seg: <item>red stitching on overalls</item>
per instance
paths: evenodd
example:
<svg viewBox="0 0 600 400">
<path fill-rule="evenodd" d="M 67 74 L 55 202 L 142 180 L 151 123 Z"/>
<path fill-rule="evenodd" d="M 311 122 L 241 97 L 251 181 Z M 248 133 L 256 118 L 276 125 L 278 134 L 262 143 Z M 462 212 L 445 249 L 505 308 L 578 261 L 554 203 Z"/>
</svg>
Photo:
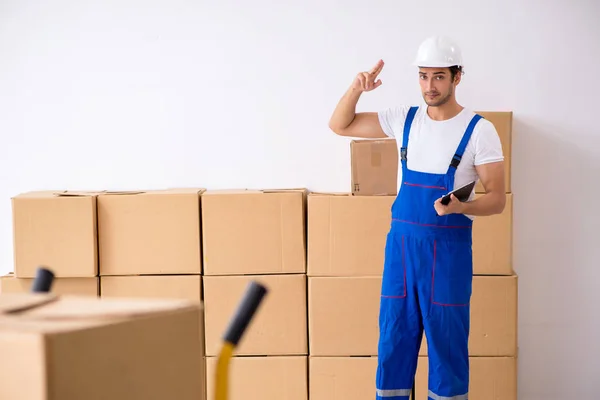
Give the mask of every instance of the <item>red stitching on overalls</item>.
<svg viewBox="0 0 600 400">
<path fill-rule="evenodd" d="M 414 183 L 404 182 L 404 184 L 410 186 L 426 188 L 431 189 L 436 189 L 447 190 L 446 187 L 438 186 L 431 186 Z"/>
</svg>

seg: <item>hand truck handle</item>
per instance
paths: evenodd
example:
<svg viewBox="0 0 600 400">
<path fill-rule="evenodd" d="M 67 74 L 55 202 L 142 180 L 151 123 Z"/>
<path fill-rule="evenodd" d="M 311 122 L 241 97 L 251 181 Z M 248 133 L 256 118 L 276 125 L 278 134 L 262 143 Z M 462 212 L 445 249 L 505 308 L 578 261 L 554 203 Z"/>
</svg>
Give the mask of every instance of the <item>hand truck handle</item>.
<svg viewBox="0 0 600 400">
<path fill-rule="evenodd" d="M 42 267 L 38 267 L 31 289 L 31 292 L 36 293 L 46 293 L 50 292 L 54 279 L 54 273 L 50 270 L 46 268 Z"/>
<path fill-rule="evenodd" d="M 245 332 L 267 292 L 267 288 L 263 285 L 255 281 L 251 281 L 248 285 L 245 293 L 240 303 L 236 312 L 232 318 L 228 327 L 223 337 L 224 341 L 229 343 L 235 347 L 238 344 Z"/>
</svg>

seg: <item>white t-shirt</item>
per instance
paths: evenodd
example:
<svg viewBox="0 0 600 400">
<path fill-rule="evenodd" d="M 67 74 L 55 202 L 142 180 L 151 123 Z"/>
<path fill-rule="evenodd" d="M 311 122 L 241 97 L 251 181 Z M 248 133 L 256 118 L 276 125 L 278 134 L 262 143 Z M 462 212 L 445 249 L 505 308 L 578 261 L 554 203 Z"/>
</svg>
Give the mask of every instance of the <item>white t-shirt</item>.
<svg viewBox="0 0 600 400">
<path fill-rule="evenodd" d="M 428 105 L 420 105 L 411 126 L 407 150 L 407 167 L 411 170 L 428 173 L 445 174 L 464 134 L 466 129 L 475 113 L 465 107 L 456 117 L 442 121 L 436 121 L 430 118 L 426 110 Z M 479 180 L 475 166 L 504 160 L 500 138 L 493 124 L 487 120 L 481 118 L 476 125 L 473 133 L 467 145 L 460 163 L 456 171 L 454 189 L 475 180 Z M 385 134 L 392 138 L 396 138 L 399 155 L 402 144 L 404 124 L 410 106 L 396 106 L 378 112 L 379 121 Z M 402 179 L 401 165 L 399 161 L 398 182 L 399 191 Z"/>
</svg>

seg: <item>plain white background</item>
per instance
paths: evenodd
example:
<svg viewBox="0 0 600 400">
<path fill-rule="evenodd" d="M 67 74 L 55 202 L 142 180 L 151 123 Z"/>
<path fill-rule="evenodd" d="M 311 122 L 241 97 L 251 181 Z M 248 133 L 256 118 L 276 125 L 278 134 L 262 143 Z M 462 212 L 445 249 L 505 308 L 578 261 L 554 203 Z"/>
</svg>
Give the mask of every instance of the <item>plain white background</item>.
<svg viewBox="0 0 600 400">
<path fill-rule="evenodd" d="M 421 101 L 416 72 L 410 64 L 420 41 L 432 34 L 448 34 L 461 44 L 466 60 L 466 73 L 458 91 L 458 101 L 476 110 L 514 111 L 513 176 L 514 208 L 514 265 L 519 277 L 519 400 L 581 399 L 597 397 L 600 366 L 600 311 L 600 278 L 597 207 L 600 148 L 597 107 L 600 84 L 597 68 L 600 61 L 600 5 L 593 0 L 413 1 L 308 0 L 291 2 L 253 1 L 122 0 L 118 1 L 64 0 L 46 1 L 2 0 L 0 10 L 0 273 L 12 271 L 11 195 L 35 189 L 139 189 L 185 186 L 216 188 L 306 187 L 317 191 L 346 191 L 350 189 L 349 141 L 328 131 L 327 123 L 332 110 L 356 73 L 371 67 L 381 57 L 386 63 L 380 88 L 361 99 L 359 110 L 377 110 L 391 105 Z"/>
</svg>

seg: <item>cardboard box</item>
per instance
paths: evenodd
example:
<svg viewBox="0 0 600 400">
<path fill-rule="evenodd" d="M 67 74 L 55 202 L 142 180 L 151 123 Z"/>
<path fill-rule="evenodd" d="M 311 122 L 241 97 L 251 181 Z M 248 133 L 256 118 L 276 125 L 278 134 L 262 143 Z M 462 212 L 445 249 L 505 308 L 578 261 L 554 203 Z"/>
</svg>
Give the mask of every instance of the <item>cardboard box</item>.
<svg viewBox="0 0 600 400">
<path fill-rule="evenodd" d="M 377 354 L 377 343 L 379 331 L 378 320 L 381 285 L 381 277 L 308 277 L 308 286 L 309 355 L 314 356 L 364 356 Z"/>
<path fill-rule="evenodd" d="M 482 217 L 476 217 L 473 223 L 473 249 L 474 275 L 514 275 L 512 260 L 513 250 L 513 196 L 510 192 L 506 196 L 506 203 L 504 211 L 500 214 Z M 481 196 L 481 194 L 477 194 L 476 198 Z"/>
<path fill-rule="evenodd" d="M 470 357 L 469 398 L 480 400 L 517 400 L 517 359 L 514 357 Z M 429 368 L 427 357 L 419 357 L 417 368 L 415 383 L 415 393 L 417 399 L 425 399 L 429 390 L 428 385 Z"/>
<path fill-rule="evenodd" d="M 100 275 L 201 274 L 200 197 L 203 189 L 191 189 L 179 189 L 102 195 L 98 197 L 98 224 L 100 267 Z"/>
<path fill-rule="evenodd" d="M 99 282 L 98 277 L 92 277 L 90 278 L 58 278 L 54 279 L 51 290 L 54 293 L 58 295 L 99 296 Z M 30 292 L 33 284 L 33 278 L 17 278 L 11 273 L 0 278 L 0 293 L 26 293 Z"/>
<path fill-rule="evenodd" d="M 0 399 L 55 400 L 84 399 L 89 400 L 119 399 L 138 400 L 181 399 L 196 400 L 205 398 L 205 388 L 202 383 L 203 370 L 202 349 L 199 330 L 202 310 L 201 305 L 179 300 L 111 300 L 88 296 L 67 296 L 20 294 L 1 294 L 0 302 L 0 374 L 3 378 L 0 387 Z"/>
<path fill-rule="evenodd" d="M 306 190 L 282 190 L 276 191 L 242 190 L 218 191 L 205 192 L 202 197 L 203 261 L 204 266 L 203 275 L 273 274 L 294 273 L 306 273 L 305 213 Z"/>
<path fill-rule="evenodd" d="M 202 302 L 202 284 L 200 275 L 157 275 L 153 276 L 104 276 L 100 278 L 101 297 L 119 297 L 142 298 L 173 298 L 184 299 L 197 302 Z"/>
<path fill-rule="evenodd" d="M 395 198 L 394 196 L 355 196 L 344 194 L 323 194 L 311 193 L 308 197 L 308 263 L 307 272 L 309 276 L 381 276 L 383 269 L 385 244 L 391 221 L 391 206 Z"/>
<path fill-rule="evenodd" d="M 505 191 L 508 193 L 512 192 L 512 181 L 511 177 L 512 167 L 512 136 L 513 112 L 502 112 L 480 111 L 478 113 L 491 122 L 495 127 L 501 141 L 503 154 L 505 159 Z M 476 193 L 485 193 L 485 190 L 481 182 L 478 182 L 475 188 Z"/>
<path fill-rule="evenodd" d="M 229 400 L 282 400 L 308 400 L 308 369 L 306 356 L 270 356 L 268 357 L 232 357 L 229 368 Z M 207 398 L 212 400 L 214 396 L 214 385 L 217 361 L 217 357 L 207 357 L 206 364 L 208 381 L 207 390 Z"/>
<path fill-rule="evenodd" d="M 354 195 L 365 196 L 391 195 L 395 196 L 397 192 L 398 162 L 398 153 L 395 139 L 371 140 L 369 139 L 351 140 L 350 146 L 351 150 L 352 177 L 351 184 L 351 192 Z"/>
<path fill-rule="evenodd" d="M 242 298 L 250 281 L 255 280 L 264 284 L 269 291 L 242 339 L 236 349 L 236 355 L 307 355 L 307 306 L 306 275 L 283 274 L 279 275 L 245 276 L 203 276 L 205 312 L 206 340 L 207 356 L 217 356 L 221 345 L 222 337 Z"/>
<path fill-rule="evenodd" d="M 309 347 L 311 356 L 358 356 L 377 355 L 379 332 L 378 324 L 381 278 L 371 277 L 308 277 L 308 288 Z M 517 276 L 474 276 L 473 281 L 473 293 L 471 303 L 471 323 L 469 349 L 472 356 L 517 356 Z M 419 354 L 427 355 L 427 344 L 424 336 Z"/>
<path fill-rule="evenodd" d="M 474 276 L 471 306 L 471 322 L 469 344 L 469 350 L 470 356 L 487 357 L 510 357 L 517 356 L 518 338 L 518 276 Z M 419 354 L 424 355 L 428 354 L 425 334 Z"/>
<path fill-rule="evenodd" d="M 395 195 L 398 191 L 398 176 L 399 164 L 398 151 L 396 139 L 370 140 L 361 139 L 351 141 L 351 163 L 352 185 L 351 190 L 354 195 Z M 505 161 L 505 189 L 508 194 L 512 191 L 511 183 L 512 145 L 512 112 L 495 112 L 487 111 L 478 113 L 491 122 L 495 126 L 501 142 Z M 476 193 L 486 193 L 480 181 L 475 188 Z"/>
<path fill-rule="evenodd" d="M 14 271 L 18 278 L 34 278 L 38 267 L 42 265 L 52 270 L 56 277 L 95 277 L 98 273 L 97 222 L 96 213 L 96 192 L 42 191 L 19 194 L 12 198 L 14 253 Z"/>
<path fill-rule="evenodd" d="M 372 399 L 375 397 L 377 364 L 377 357 L 319 357 L 309 356 L 309 398 L 312 400 L 357 400 Z"/>
</svg>

